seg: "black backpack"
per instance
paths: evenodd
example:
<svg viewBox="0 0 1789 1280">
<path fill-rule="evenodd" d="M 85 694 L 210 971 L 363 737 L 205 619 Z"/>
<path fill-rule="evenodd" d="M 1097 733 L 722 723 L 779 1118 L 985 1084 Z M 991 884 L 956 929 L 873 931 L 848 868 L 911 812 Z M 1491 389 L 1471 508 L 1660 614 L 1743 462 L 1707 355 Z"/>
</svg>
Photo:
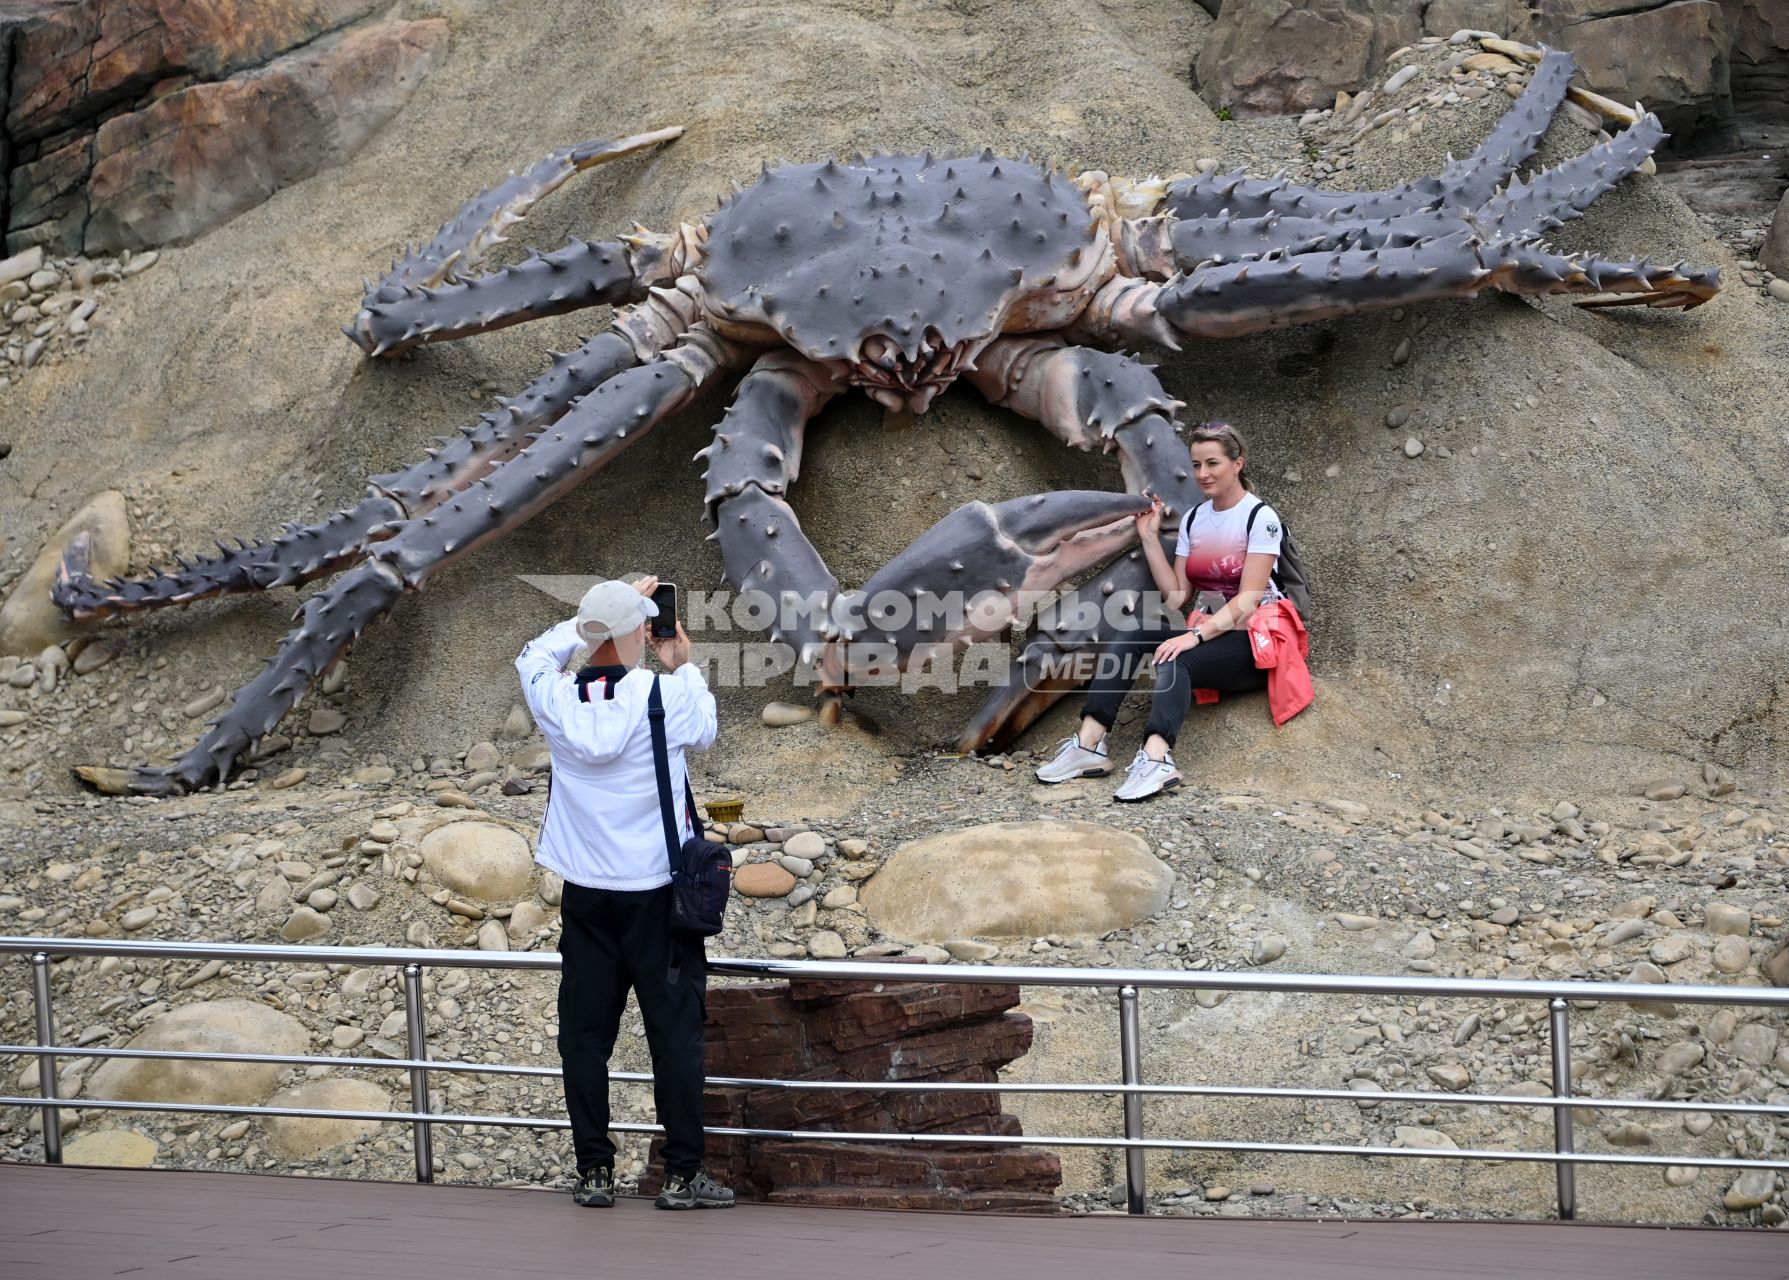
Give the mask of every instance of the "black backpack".
<svg viewBox="0 0 1789 1280">
<path fill-rule="evenodd" d="M 1295 606 L 1302 620 L 1308 624 L 1312 618 L 1310 580 L 1301 556 L 1294 541 L 1289 525 L 1285 524 L 1282 516 L 1281 545 L 1271 580 L 1281 594 Z M 1261 510 L 1268 504 L 1257 496 L 1255 506 L 1250 510 L 1245 523 L 1245 543 Z M 1205 503 L 1199 503 L 1187 515 L 1187 528 L 1189 532 L 1197 510 Z"/>
<path fill-rule="evenodd" d="M 723 930 L 725 909 L 731 888 L 732 861 L 729 846 L 707 840 L 699 833 L 680 843 L 669 774 L 667 741 L 664 726 L 665 713 L 658 678 L 655 674 L 649 696 L 648 713 L 660 810 L 672 880 L 670 923 L 673 933 L 696 939 L 717 935 Z M 686 775 L 685 801 L 690 819 L 698 833 L 702 830 Z"/>
</svg>

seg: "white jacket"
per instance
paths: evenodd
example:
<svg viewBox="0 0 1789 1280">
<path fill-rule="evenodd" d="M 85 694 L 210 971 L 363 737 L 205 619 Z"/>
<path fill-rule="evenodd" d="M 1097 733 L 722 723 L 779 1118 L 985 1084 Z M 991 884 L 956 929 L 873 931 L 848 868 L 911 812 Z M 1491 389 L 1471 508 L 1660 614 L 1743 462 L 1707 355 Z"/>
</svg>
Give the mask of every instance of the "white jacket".
<svg viewBox="0 0 1789 1280">
<path fill-rule="evenodd" d="M 587 702 L 580 702 L 575 678 L 562 669 L 580 642 L 573 619 L 560 624 L 526 644 L 516 662 L 525 700 L 548 744 L 552 760 L 551 794 L 536 852 L 537 861 L 573 883 L 596 889 L 631 891 L 651 889 L 669 883 L 669 859 L 658 801 L 647 708 L 653 673 L 639 668 L 623 676 L 608 699 L 593 681 Z M 688 662 L 660 681 L 673 801 L 682 840 L 694 834 L 683 800 L 687 771 L 684 749 L 706 750 L 717 734 L 716 702 L 699 668 Z"/>
</svg>

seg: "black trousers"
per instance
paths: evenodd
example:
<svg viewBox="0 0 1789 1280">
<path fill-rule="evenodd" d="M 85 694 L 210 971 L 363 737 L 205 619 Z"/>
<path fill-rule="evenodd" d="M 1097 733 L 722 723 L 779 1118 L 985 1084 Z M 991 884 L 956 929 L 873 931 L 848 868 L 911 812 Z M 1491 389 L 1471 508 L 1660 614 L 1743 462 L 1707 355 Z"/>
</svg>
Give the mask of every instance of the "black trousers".
<svg viewBox="0 0 1789 1280">
<path fill-rule="evenodd" d="M 667 1173 L 688 1175 L 700 1168 L 703 1152 L 704 1027 L 706 971 L 702 941 L 675 938 L 669 928 L 671 886 L 636 892 L 597 890 L 566 882 L 561 902 L 561 978 L 558 996 L 558 1046 L 578 1171 L 613 1163 L 616 1149 L 609 1135 L 610 1112 L 608 1067 L 630 986 L 638 998 L 650 1050 L 657 1118 L 666 1131 L 663 1156 Z M 679 962 L 675 982 L 670 975 L 674 959 Z"/>
<path fill-rule="evenodd" d="M 1142 671 L 1153 669 L 1156 681 L 1145 735 L 1158 734 L 1172 747 L 1191 707 L 1194 688 L 1211 688 L 1223 693 L 1257 692 L 1267 687 L 1267 673 L 1255 665 L 1246 628 L 1230 630 L 1179 655 L 1173 663 L 1157 666 L 1151 662 L 1152 653 L 1162 642 L 1185 631 L 1184 626 L 1164 625 L 1125 633 L 1101 646 L 1082 712 L 1109 729 L 1124 698 Z"/>
</svg>

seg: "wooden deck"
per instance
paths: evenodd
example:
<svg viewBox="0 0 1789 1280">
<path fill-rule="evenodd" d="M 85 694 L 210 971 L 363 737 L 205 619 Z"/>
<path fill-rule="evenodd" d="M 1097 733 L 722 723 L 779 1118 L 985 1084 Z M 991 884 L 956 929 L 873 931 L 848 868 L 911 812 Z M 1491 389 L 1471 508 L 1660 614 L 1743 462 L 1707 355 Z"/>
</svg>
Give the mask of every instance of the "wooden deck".
<svg viewBox="0 0 1789 1280">
<path fill-rule="evenodd" d="M 1045 1277 L 1204 1280 L 1246 1275 L 1251 1280 L 1397 1280 L 1402 1277 L 1597 1277 L 1746 1280 L 1789 1279 L 1789 1235 L 1783 1232 L 1548 1223 L 1360 1222 L 1094 1217 L 1048 1219 L 744 1205 L 726 1212 L 660 1213 L 644 1200 L 626 1200 L 610 1211 L 578 1210 L 564 1193 L 176 1171 L 136 1171 L 0 1164 L 0 1275 L 9 1280 L 79 1280 L 128 1274 L 134 1280 L 315 1280 L 319 1276 L 376 1276 L 379 1280 L 599 1276 L 606 1280 L 706 1274 L 733 1280 L 840 1274 L 854 1280 L 914 1279 L 1039 1280 Z"/>
</svg>

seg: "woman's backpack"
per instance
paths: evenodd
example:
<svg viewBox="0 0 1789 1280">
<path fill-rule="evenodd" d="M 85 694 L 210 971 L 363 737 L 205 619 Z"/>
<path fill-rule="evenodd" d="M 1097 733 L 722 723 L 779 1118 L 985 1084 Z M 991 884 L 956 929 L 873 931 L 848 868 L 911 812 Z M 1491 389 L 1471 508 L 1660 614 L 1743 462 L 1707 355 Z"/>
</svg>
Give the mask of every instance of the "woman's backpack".
<svg viewBox="0 0 1789 1280">
<path fill-rule="evenodd" d="M 1281 544 L 1272 580 L 1283 596 L 1291 601 L 1307 625 L 1312 618 L 1310 584 L 1304 563 L 1294 541 L 1289 525 L 1285 524 L 1282 516 Z M 1245 523 L 1245 538 L 1251 533 L 1256 517 L 1267 504 L 1258 498 Z"/>
</svg>

